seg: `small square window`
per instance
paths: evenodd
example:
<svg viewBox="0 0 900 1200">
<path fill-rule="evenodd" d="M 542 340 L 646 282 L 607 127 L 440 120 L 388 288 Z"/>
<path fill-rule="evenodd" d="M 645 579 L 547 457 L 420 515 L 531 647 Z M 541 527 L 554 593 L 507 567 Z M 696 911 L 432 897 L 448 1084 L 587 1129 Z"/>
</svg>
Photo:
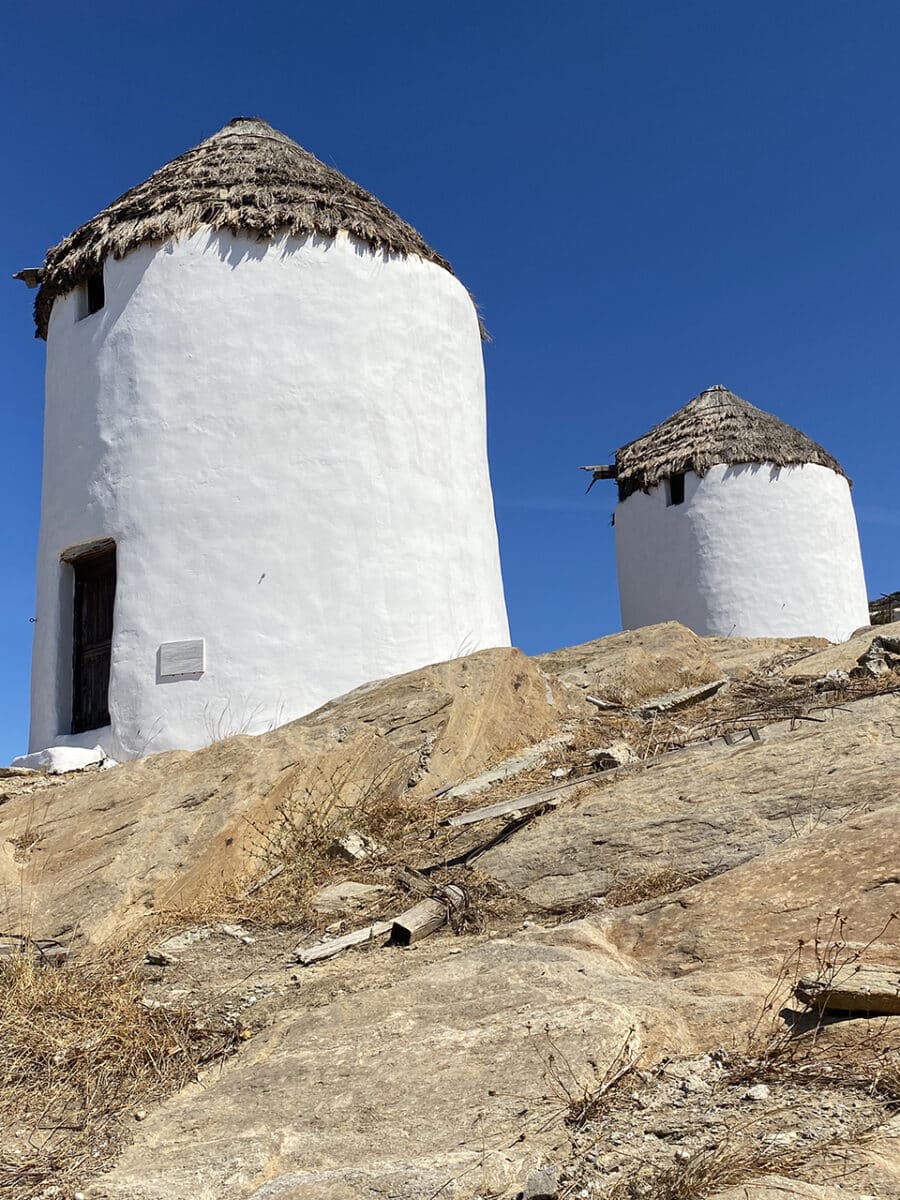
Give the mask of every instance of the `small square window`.
<svg viewBox="0 0 900 1200">
<path fill-rule="evenodd" d="M 683 503 L 685 498 L 685 477 L 684 473 L 676 473 L 669 477 L 666 482 L 667 492 L 667 506 L 679 505 Z"/>
<path fill-rule="evenodd" d="M 78 301 L 78 315 L 76 319 L 80 320 L 101 310 L 105 304 L 105 292 L 103 272 L 100 270 L 89 275 L 79 290 Z"/>
</svg>

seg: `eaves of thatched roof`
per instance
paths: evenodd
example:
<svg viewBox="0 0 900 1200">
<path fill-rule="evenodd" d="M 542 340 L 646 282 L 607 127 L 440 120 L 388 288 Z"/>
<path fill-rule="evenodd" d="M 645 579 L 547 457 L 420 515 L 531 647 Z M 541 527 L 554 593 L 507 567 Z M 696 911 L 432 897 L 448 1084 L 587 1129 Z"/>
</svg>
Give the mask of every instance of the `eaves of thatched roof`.
<svg viewBox="0 0 900 1200">
<path fill-rule="evenodd" d="M 250 233 L 264 240 L 285 233 L 301 236 L 316 233 L 330 238 L 343 230 L 376 249 L 418 256 L 450 270 L 450 265 L 426 243 L 419 233 L 371 194 L 261 119 L 239 117 L 193 148 L 166 164 L 47 252 L 35 305 L 36 336 L 45 338 L 53 301 L 97 271 L 108 257 L 120 258 L 141 245 L 187 236 L 203 228 Z"/>
<path fill-rule="evenodd" d="M 595 480 L 614 477 L 617 481 L 620 501 L 637 491 L 647 491 L 673 475 L 690 471 L 702 477 L 715 465 L 764 464 L 776 465 L 819 464 L 847 477 L 839 463 L 819 445 L 795 428 L 744 400 L 720 384 L 702 392 L 677 412 L 644 435 L 616 451 L 614 466 L 587 467 Z"/>
</svg>

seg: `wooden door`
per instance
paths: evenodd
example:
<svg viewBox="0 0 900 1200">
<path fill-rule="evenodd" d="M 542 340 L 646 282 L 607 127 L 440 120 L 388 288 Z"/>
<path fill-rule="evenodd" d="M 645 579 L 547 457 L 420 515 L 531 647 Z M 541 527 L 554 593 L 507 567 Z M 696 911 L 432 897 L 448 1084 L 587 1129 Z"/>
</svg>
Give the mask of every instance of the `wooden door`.
<svg viewBox="0 0 900 1200">
<path fill-rule="evenodd" d="M 73 716 L 72 732 L 77 733 L 102 727 L 110 723 L 108 699 L 116 576 L 116 552 L 114 546 L 76 559 L 72 563 L 75 575 L 74 604 Z"/>
</svg>

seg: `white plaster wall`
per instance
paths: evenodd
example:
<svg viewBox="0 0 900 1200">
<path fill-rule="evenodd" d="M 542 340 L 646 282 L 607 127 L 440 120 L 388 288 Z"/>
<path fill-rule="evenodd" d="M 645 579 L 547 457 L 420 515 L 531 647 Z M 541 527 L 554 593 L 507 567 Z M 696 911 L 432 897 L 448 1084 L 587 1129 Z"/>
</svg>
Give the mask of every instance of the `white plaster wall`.
<svg viewBox="0 0 900 1200">
<path fill-rule="evenodd" d="M 685 503 L 667 507 L 665 485 L 629 496 L 615 510 L 615 540 L 623 628 L 630 629 L 667 620 L 678 620 L 702 636 L 820 636 L 835 641 L 845 640 L 856 628 L 869 623 L 867 597 L 855 518 L 848 481 L 830 469 L 814 464 L 783 467 L 765 465 L 715 466 L 702 479 L 690 472 L 685 477 Z"/>
<path fill-rule="evenodd" d="M 481 648 L 510 644 L 486 454 L 484 376 L 476 314 L 466 290 L 448 272 L 424 260 L 379 254 L 349 239 L 285 238 L 273 244 L 204 231 L 184 241 L 140 249 L 105 266 L 106 306 L 79 322 L 74 293 L 55 302 L 48 335 L 43 493 L 32 692 L 32 750 L 70 732 L 72 572 L 58 556 L 81 542 L 112 536 L 119 551 L 110 695 L 111 727 L 102 747 L 116 759 L 172 748 L 194 748 L 234 731 L 254 732 L 303 714 L 358 684 Z M 157 650 L 162 641 L 205 638 L 207 670 L 197 678 L 157 681 Z"/>
</svg>

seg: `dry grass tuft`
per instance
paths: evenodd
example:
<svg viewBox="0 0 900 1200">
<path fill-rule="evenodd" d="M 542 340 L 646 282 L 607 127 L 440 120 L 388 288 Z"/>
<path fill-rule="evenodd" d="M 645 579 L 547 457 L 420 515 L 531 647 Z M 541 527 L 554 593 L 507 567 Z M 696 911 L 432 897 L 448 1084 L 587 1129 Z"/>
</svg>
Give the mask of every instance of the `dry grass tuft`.
<svg viewBox="0 0 900 1200">
<path fill-rule="evenodd" d="M 148 1008 L 142 1001 L 140 979 L 131 954 L 119 949 L 100 959 L 57 969 L 42 967 L 26 955 L 18 956 L 0 968 L 0 1192 L 25 1200 L 44 1195 L 51 1184 L 59 1188 L 58 1197 L 70 1196 L 72 1189 L 110 1161 L 142 1106 L 177 1090 L 197 1077 L 200 1067 L 228 1056 L 242 1038 L 242 1031 L 235 1026 L 213 1028 L 200 1025 L 186 1008 Z"/>
<path fill-rule="evenodd" d="M 757 1138 L 743 1137 L 712 1149 L 699 1151 L 687 1161 L 677 1161 L 666 1166 L 641 1169 L 617 1182 L 608 1190 L 601 1194 L 602 1200 L 700 1200 L 725 1188 L 771 1172 L 783 1171 L 798 1164 L 800 1154 L 787 1149 L 767 1146 Z"/>
<path fill-rule="evenodd" d="M 683 872 L 671 867 L 664 867 L 643 875 L 617 876 L 604 898 L 608 907 L 622 907 L 674 893 L 695 885 L 711 877 L 713 871 Z"/>
<path fill-rule="evenodd" d="M 269 925 L 302 923 L 313 928 L 323 920 L 310 906 L 311 897 L 318 888 L 337 879 L 367 877 L 391 861 L 390 854 L 349 864 L 332 851 L 336 840 L 353 831 L 369 836 L 377 843 L 391 843 L 409 823 L 422 818 L 405 782 L 408 763 L 392 761 L 384 765 L 343 762 L 326 772 L 314 765 L 301 765 L 280 783 L 270 820 L 254 827 L 258 844 L 255 872 L 219 900 L 218 908 L 232 917 Z M 250 884 L 277 866 L 281 874 L 251 895 L 246 894 Z"/>
</svg>

